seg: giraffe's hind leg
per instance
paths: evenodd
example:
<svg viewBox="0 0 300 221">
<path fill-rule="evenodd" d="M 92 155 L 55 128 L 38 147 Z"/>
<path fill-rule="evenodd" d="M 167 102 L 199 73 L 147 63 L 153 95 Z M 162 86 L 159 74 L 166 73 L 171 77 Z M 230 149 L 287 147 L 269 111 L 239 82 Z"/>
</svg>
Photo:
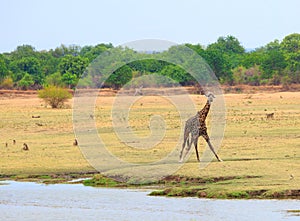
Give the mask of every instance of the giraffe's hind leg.
<svg viewBox="0 0 300 221">
<path fill-rule="evenodd" d="M 187 142 L 187 146 L 186 151 L 184 155 L 181 159 L 181 163 L 182 161 L 186 156 L 189 152 L 191 148 L 193 141 L 193 137 L 191 137 L 191 141 L 189 142 Z M 189 141 L 189 136 L 188 139 Z"/>
<path fill-rule="evenodd" d="M 218 156 L 213 147 L 210 141 L 210 139 L 208 135 L 206 134 L 208 133 L 206 133 L 202 135 L 206 141 L 209 146 L 209 147 L 214 154 L 217 159 L 217 160 L 221 162 L 222 161 Z"/>
<path fill-rule="evenodd" d="M 184 134 L 184 140 L 182 146 L 182 148 L 180 153 L 180 157 L 178 158 L 180 158 L 179 162 L 182 162 L 183 161 L 183 157 L 182 157 L 184 149 L 186 145 L 186 142 L 189 147 L 189 134 Z"/>
</svg>

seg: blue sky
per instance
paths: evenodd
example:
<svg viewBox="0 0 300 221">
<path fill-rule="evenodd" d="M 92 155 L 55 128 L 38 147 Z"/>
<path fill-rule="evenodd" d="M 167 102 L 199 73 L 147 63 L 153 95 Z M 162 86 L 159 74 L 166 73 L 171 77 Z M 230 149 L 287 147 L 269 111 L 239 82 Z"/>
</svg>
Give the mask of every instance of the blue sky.
<svg viewBox="0 0 300 221">
<path fill-rule="evenodd" d="M 0 52 L 8 52 L 14 50 L 18 45 L 29 44 L 34 46 L 38 50 L 54 48 L 62 44 L 76 44 L 81 46 L 112 42 L 114 46 L 132 41 L 143 39 L 159 39 L 171 41 L 177 43 L 198 43 L 205 45 L 216 41 L 219 36 L 233 35 L 238 38 L 245 48 L 254 48 L 262 46 L 276 39 L 282 40 L 284 36 L 295 32 L 300 33 L 300 0 L 253 0 L 249 1 L 235 0 L 155 0 L 148 1 L 138 0 L 109 0 L 105 1 L 95 0 L 2 0 L 0 10 L 0 25 L 1 29 L 0 42 Z"/>
</svg>

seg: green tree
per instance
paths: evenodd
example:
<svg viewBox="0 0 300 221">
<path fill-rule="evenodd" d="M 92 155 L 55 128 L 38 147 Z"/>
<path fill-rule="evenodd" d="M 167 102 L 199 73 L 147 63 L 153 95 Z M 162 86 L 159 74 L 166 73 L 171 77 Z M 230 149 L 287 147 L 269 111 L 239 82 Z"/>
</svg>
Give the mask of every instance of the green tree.
<svg viewBox="0 0 300 221">
<path fill-rule="evenodd" d="M 157 73 L 161 72 L 161 71 L 167 64 L 165 61 L 153 59 L 141 59 L 143 60 L 139 60 L 132 62 L 129 64 L 128 65 L 131 69 L 135 71 L 139 71 L 141 73 Z"/>
<path fill-rule="evenodd" d="M 230 83 L 232 80 L 232 73 L 231 69 L 232 69 L 229 61 L 229 57 L 224 54 L 219 50 L 211 48 L 207 48 L 206 53 L 206 58 L 205 58 L 208 63 L 219 80 L 221 80 L 222 83 L 226 82 Z"/>
<path fill-rule="evenodd" d="M 232 69 L 240 65 L 240 63 L 245 52 L 245 50 L 238 40 L 238 39 L 233 36 L 229 36 L 225 37 L 219 37 L 217 41 L 207 46 L 205 58 L 215 73 L 218 78 L 223 82 L 232 83 L 233 79 L 232 73 Z"/>
<path fill-rule="evenodd" d="M 261 68 L 263 72 L 261 76 L 261 78 L 265 79 L 269 79 L 272 78 L 273 74 L 276 72 L 282 72 L 286 66 L 286 63 L 285 58 L 283 54 L 280 50 L 275 49 L 267 51 L 261 62 Z"/>
<path fill-rule="evenodd" d="M 118 89 L 124 85 L 132 79 L 132 70 L 128 65 L 124 65 L 118 69 L 111 74 L 108 78 L 105 83 L 105 85 L 113 87 L 114 89 Z"/>
<path fill-rule="evenodd" d="M 25 74 L 22 79 L 18 82 L 18 86 L 23 90 L 27 90 L 28 88 L 34 84 L 34 82 L 33 78 L 30 74 L 26 73 Z"/>
<path fill-rule="evenodd" d="M 260 48 L 255 50 L 244 54 L 240 62 L 240 65 L 245 67 L 248 68 L 252 67 L 256 65 L 260 65 L 265 58 L 265 50 Z"/>
<path fill-rule="evenodd" d="M 0 82 L 7 76 L 8 72 L 8 70 L 6 62 L 4 57 L 1 53 L 0 55 Z"/>
<path fill-rule="evenodd" d="M 51 53 L 54 57 L 59 58 L 69 55 L 76 56 L 80 54 L 81 47 L 77 45 L 73 45 L 67 46 L 63 44 L 62 45 L 58 47 L 53 50 L 51 50 Z"/>
<path fill-rule="evenodd" d="M 80 54 L 83 58 L 84 57 L 88 58 L 89 62 L 92 62 L 95 58 L 108 49 L 113 48 L 112 44 L 99 44 L 94 47 L 92 46 L 86 46 L 81 49 Z"/>
<path fill-rule="evenodd" d="M 64 84 L 68 85 L 69 88 L 74 88 L 76 85 L 79 79 L 78 78 L 76 75 L 77 74 L 72 74 L 71 72 L 67 72 L 62 75 L 61 79 Z"/>
<path fill-rule="evenodd" d="M 300 49 L 300 34 L 296 33 L 293 33 L 285 37 L 282 41 L 280 45 L 281 49 L 285 51 L 286 52 L 291 53 L 298 52 Z"/>
<path fill-rule="evenodd" d="M 41 66 L 39 61 L 37 58 L 33 57 L 22 57 L 22 58 L 15 60 L 10 63 L 10 68 L 11 70 L 14 74 L 14 80 L 17 81 L 18 81 L 27 73 L 31 75 L 33 79 L 35 84 L 43 85 L 42 84 L 44 79 L 44 75 L 41 70 Z"/>
<path fill-rule="evenodd" d="M 166 76 L 174 80 L 174 82 L 181 83 L 179 84 L 185 85 L 191 78 L 189 74 L 184 70 L 178 66 L 176 65 L 167 65 L 169 66 L 165 66 L 161 73 L 164 76 Z"/>
<path fill-rule="evenodd" d="M 58 71 L 58 66 L 60 59 L 55 57 L 48 51 L 41 51 L 38 56 L 39 62 L 40 62 L 41 70 L 43 74 L 43 77 L 45 77 Z"/>
<path fill-rule="evenodd" d="M 288 64 L 288 68 L 292 71 L 295 71 L 300 70 L 300 34 L 296 33 L 295 33 L 287 36 L 283 39 L 280 45 L 281 48 L 285 56 L 286 60 Z"/>
<path fill-rule="evenodd" d="M 244 47 L 242 46 L 238 40 L 238 39 L 233 36 L 229 35 L 230 36 L 223 37 L 219 37 L 216 43 L 211 44 L 207 47 L 221 51 L 222 53 L 233 54 L 243 54 L 245 51 Z"/>
<path fill-rule="evenodd" d="M 19 60 L 26 57 L 37 57 L 38 54 L 33 46 L 29 45 L 20 45 L 22 46 L 18 46 L 16 50 L 11 53 L 12 60 Z"/>
<path fill-rule="evenodd" d="M 50 85 L 58 87 L 64 87 L 65 85 L 65 83 L 63 82 L 61 74 L 58 72 L 56 72 L 52 74 L 47 76 L 45 80 L 45 86 L 50 86 Z"/>
<path fill-rule="evenodd" d="M 89 63 L 87 58 L 82 58 L 81 56 L 77 56 L 67 55 L 66 56 L 62 58 L 59 64 L 59 68 L 58 66 L 59 71 L 62 76 L 62 78 L 63 82 L 71 88 L 75 87 L 80 77 L 81 77 L 85 70 L 88 64 Z"/>
<path fill-rule="evenodd" d="M 192 44 L 188 44 L 188 43 L 184 45 L 187 47 L 188 47 L 198 53 L 200 56 L 205 57 L 205 51 L 204 46 L 203 46 L 199 44 L 194 45 Z"/>
</svg>

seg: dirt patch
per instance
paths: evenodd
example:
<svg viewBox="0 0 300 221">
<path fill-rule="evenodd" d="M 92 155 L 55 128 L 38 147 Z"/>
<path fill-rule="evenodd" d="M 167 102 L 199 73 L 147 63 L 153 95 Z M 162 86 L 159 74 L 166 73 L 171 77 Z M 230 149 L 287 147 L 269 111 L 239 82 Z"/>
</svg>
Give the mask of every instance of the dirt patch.
<svg viewBox="0 0 300 221">
<path fill-rule="evenodd" d="M 292 190 L 287 190 L 283 191 L 275 192 L 271 194 L 270 193 L 270 198 L 285 199 L 300 199 L 300 189 L 296 189 Z"/>
<path fill-rule="evenodd" d="M 231 86 L 227 85 L 222 85 L 221 88 L 223 89 L 224 93 L 265 93 L 284 92 L 288 92 L 286 91 L 292 92 L 296 92 L 300 90 L 300 84 L 290 84 L 288 88 L 281 85 L 266 85 L 260 86 L 240 85 Z"/>
</svg>

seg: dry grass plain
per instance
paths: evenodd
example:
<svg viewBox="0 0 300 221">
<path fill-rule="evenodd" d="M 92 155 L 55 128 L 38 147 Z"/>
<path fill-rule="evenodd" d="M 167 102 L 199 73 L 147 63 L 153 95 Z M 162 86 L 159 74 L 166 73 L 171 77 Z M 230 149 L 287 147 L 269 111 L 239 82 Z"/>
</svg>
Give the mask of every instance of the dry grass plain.
<svg viewBox="0 0 300 221">
<path fill-rule="evenodd" d="M 181 187 L 200 189 L 212 197 L 214 193 L 221 194 L 230 191 L 239 193 L 245 191 L 263 191 L 267 193 L 271 193 L 289 190 L 300 190 L 300 92 L 276 92 L 270 93 L 264 92 L 249 94 L 224 94 L 227 109 L 225 134 L 222 145 L 218 153 L 224 162 L 218 162 L 214 160 L 204 169 L 200 170 L 193 150 L 189 160 L 173 175 L 205 179 L 210 182 L 190 185 L 182 179 L 179 180 Z M 46 174 L 93 171 L 94 170 L 84 158 L 79 148 L 73 145 L 74 135 L 72 121 L 72 101 L 68 102 L 64 109 L 52 109 L 45 106 L 43 101 L 38 99 L 36 95 L 6 94 L 0 98 L 0 175 Z M 133 151 L 118 139 L 111 126 L 111 106 L 114 100 L 112 95 L 98 98 L 96 107 L 95 118 L 99 133 L 111 152 L 121 158 L 134 163 L 149 162 L 148 156 L 152 156 L 151 160 L 156 160 L 169 151 L 176 145 L 180 131 L 180 122 L 175 108 L 170 105 L 166 100 L 156 96 L 151 96 L 143 98 L 133 105 L 129 120 L 131 128 L 140 136 L 145 136 L 149 134 L 148 122 L 144 123 L 152 114 L 160 114 L 168 125 L 164 140 L 153 148 L 144 150 L 143 157 Z M 205 101 L 203 97 L 198 95 L 191 96 L 199 109 L 204 105 Z M 199 142 L 200 153 L 204 148 L 204 140 L 200 137 Z M 22 145 L 25 141 L 29 146 L 29 151 L 22 151 Z M 266 113 L 274 113 L 274 119 L 266 119 Z M 17 144 L 11 143 L 14 138 Z M 40 116 L 40 118 L 32 118 L 32 116 Z"/>
</svg>

